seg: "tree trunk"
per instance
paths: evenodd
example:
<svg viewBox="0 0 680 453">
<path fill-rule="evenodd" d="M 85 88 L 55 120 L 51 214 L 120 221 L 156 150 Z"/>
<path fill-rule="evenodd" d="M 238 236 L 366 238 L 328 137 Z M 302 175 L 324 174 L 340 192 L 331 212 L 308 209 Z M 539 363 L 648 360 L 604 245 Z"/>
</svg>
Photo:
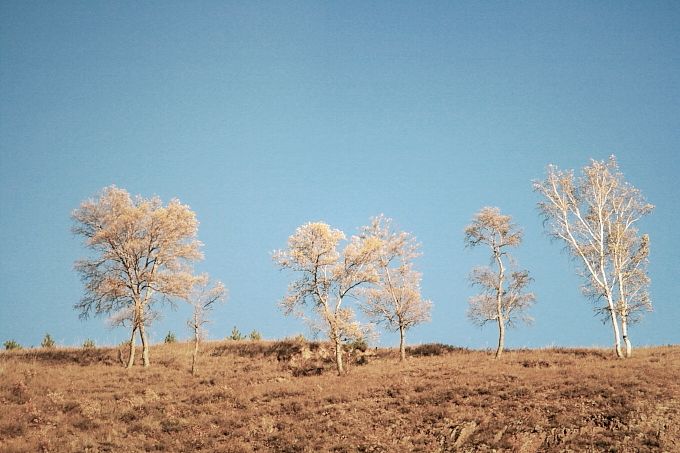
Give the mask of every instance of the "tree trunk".
<svg viewBox="0 0 680 453">
<path fill-rule="evenodd" d="M 149 347 L 143 323 L 139 327 L 140 335 L 142 344 L 142 348 L 143 366 L 147 368 L 150 364 L 149 359 Z"/>
<path fill-rule="evenodd" d="M 611 294 L 607 294 L 608 303 L 613 329 L 615 340 L 615 348 L 616 354 L 618 358 L 624 358 L 621 347 L 619 328 L 618 321 L 612 300 Z"/>
<path fill-rule="evenodd" d="M 618 275 L 619 303 L 618 305 L 621 322 L 622 335 L 625 347 L 625 357 L 630 358 L 632 354 L 632 348 L 630 340 L 628 336 L 628 313 L 626 299 L 626 293 L 624 283 L 624 276 L 620 269 Z"/>
<path fill-rule="evenodd" d="M 135 336 L 137 328 L 136 326 L 132 328 L 132 331 L 129 343 L 129 353 L 128 362 L 126 368 L 129 369 L 134 365 L 135 355 Z"/>
<path fill-rule="evenodd" d="M 342 358 L 343 346 L 339 338 L 335 338 L 335 348 L 336 364 L 338 375 L 342 375 L 344 371 L 343 363 Z"/>
<path fill-rule="evenodd" d="M 499 330 L 498 345 L 497 350 L 495 356 L 496 360 L 500 358 L 502 354 L 504 349 L 505 329 L 505 323 L 501 313 L 499 311 L 498 316 L 498 326 Z"/>
<path fill-rule="evenodd" d="M 600 245 L 600 255 L 599 270 L 601 274 L 602 287 L 606 297 L 611 319 L 615 340 L 614 344 L 615 346 L 615 351 L 618 358 L 624 358 L 621 348 L 620 337 L 618 322 L 612 291 L 609 285 L 606 270 L 605 253 Z M 604 244 L 603 223 L 600 221 L 600 232 L 601 244 Z"/>
<path fill-rule="evenodd" d="M 400 361 L 404 362 L 406 358 L 405 347 L 405 331 L 404 327 L 400 325 L 399 329 L 400 335 Z"/>
<path fill-rule="evenodd" d="M 632 346 L 628 335 L 627 326 L 627 316 L 622 316 L 621 323 L 622 331 L 622 335 L 625 346 L 625 357 L 630 358 L 632 354 Z"/>
<path fill-rule="evenodd" d="M 195 371 L 196 367 L 195 368 L 196 360 L 199 348 L 199 340 L 198 335 L 195 335 L 194 346 L 192 357 L 191 372 L 192 375 L 195 375 Z"/>
<path fill-rule="evenodd" d="M 494 255 L 498 265 L 498 287 L 496 288 L 497 316 L 499 331 L 498 345 L 495 357 L 498 360 L 501 356 L 504 348 L 505 326 L 505 321 L 503 315 L 503 300 L 504 274 L 505 270 L 500 252 L 496 249 L 494 249 Z"/>
</svg>

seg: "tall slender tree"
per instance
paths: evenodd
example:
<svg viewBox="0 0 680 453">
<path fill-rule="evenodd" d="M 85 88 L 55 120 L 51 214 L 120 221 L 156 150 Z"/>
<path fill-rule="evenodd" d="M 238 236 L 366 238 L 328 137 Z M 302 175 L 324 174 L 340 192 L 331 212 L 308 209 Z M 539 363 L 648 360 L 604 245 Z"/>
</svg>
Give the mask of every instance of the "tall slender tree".
<svg viewBox="0 0 680 453">
<path fill-rule="evenodd" d="M 646 234 L 640 237 L 636 226 L 642 218 L 652 212 L 654 207 L 646 201 L 639 190 L 626 182 L 614 156 L 607 161 L 593 161 L 582 169 L 582 174 L 576 178 L 572 170 L 562 171 L 553 165 L 548 166 L 546 180 L 533 182 L 534 190 L 544 197 L 538 205 L 550 235 L 564 243 L 567 251 L 580 264 L 579 273 L 584 278 L 583 293 L 596 302 L 595 310 L 612 324 L 615 351 L 618 357 L 625 357 L 621 345 L 621 332 L 626 346 L 625 356 L 632 354 L 628 330 L 629 323 L 638 319 L 642 311 L 652 309 L 647 290 L 649 279 L 646 268 L 649 250 L 649 238 Z"/>
<path fill-rule="evenodd" d="M 413 260 L 421 254 L 419 250 L 420 246 L 411 234 L 404 232 L 395 232 L 392 228 L 392 220 L 381 215 L 372 219 L 370 225 L 362 228 L 361 237 L 370 238 L 378 241 L 379 248 L 375 257 L 375 266 L 378 277 L 374 284 L 364 290 L 364 298 L 362 302 L 362 309 L 370 319 L 378 323 L 384 323 L 390 331 L 398 331 L 400 335 L 399 351 L 401 361 L 406 359 L 405 342 L 405 334 L 411 327 L 430 320 L 431 302 L 422 298 L 420 290 L 421 274 L 413 269 Z"/>
<path fill-rule="evenodd" d="M 195 279 L 191 292 L 187 298 L 187 302 L 192 306 L 192 315 L 187 324 L 194 338 L 194 346 L 192 354 L 191 370 L 191 374 L 195 375 L 197 369 L 196 365 L 199 348 L 199 343 L 204 340 L 207 335 L 206 325 L 210 322 L 208 315 L 217 303 L 224 300 L 226 295 L 226 291 L 223 284 L 218 281 L 211 285 L 208 274 L 202 274 Z"/>
<path fill-rule="evenodd" d="M 508 272 L 512 259 L 507 249 L 520 245 L 523 233 L 511 221 L 511 216 L 503 215 L 497 207 L 486 207 L 475 214 L 472 223 L 465 228 L 465 242 L 467 247 L 487 246 L 491 252 L 492 265 L 473 269 L 469 279 L 473 285 L 481 288 L 482 292 L 470 298 L 469 303 L 468 317 L 475 323 L 482 325 L 488 322 L 496 322 L 498 327 L 498 344 L 495 357 L 500 358 L 504 349 L 506 326 L 514 326 L 519 320 L 529 322 L 530 318 L 524 314 L 525 310 L 533 304 L 535 297 L 533 293 L 524 293 L 525 288 L 532 281 L 528 271 L 524 270 Z"/>
<path fill-rule="evenodd" d="M 621 320 L 621 333 L 624 344 L 626 357 L 630 357 L 632 353 L 632 345 L 630 340 L 628 326 L 640 320 L 643 312 L 653 310 L 648 290 L 650 280 L 647 270 L 649 250 L 649 235 L 638 236 L 636 228 L 626 233 L 623 239 L 616 238 L 611 246 L 615 248 L 613 264 L 613 268 L 616 275 L 616 291 L 617 301 L 615 308 Z"/>
<path fill-rule="evenodd" d="M 86 200 L 71 214 L 74 221 L 73 233 L 84 238 L 85 245 L 92 253 L 90 257 L 76 261 L 75 266 L 85 286 L 85 295 L 75 307 L 84 319 L 91 314 L 108 314 L 113 324 L 131 325 L 127 368 L 133 367 L 135 357 L 135 334 L 139 334 L 143 349 L 142 355 L 144 367 L 149 365 L 149 346 L 145 328 L 159 315 L 157 308 L 158 302 L 169 301 L 172 305 L 175 298 L 186 298 L 194 280 L 191 265 L 194 261 L 201 259 L 200 242 L 196 239 L 198 224 L 194 212 L 175 198 L 164 206 L 158 197 L 146 199 L 139 196 L 133 198 L 123 189 L 111 186 L 102 190 L 98 198 Z"/>
</svg>

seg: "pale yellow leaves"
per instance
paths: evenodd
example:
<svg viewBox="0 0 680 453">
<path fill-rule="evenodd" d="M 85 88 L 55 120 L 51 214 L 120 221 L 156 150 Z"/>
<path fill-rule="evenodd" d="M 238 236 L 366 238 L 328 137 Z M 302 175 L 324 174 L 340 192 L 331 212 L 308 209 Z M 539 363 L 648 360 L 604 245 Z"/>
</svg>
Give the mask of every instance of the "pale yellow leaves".
<svg viewBox="0 0 680 453">
<path fill-rule="evenodd" d="M 373 321 L 385 324 L 387 328 L 402 333 L 415 325 L 430 320 L 431 301 L 422 299 L 420 289 L 421 274 L 413 269 L 413 260 L 420 255 L 419 245 L 411 234 L 404 232 L 397 232 L 392 230 L 392 220 L 382 215 L 372 219 L 369 226 L 362 228 L 361 235 L 365 242 L 371 245 L 375 259 L 374 265 L 377 276 L 372 285 L 363 291 L 362 309 Z"/>
<path fill-rule="evenodd" d="M 158 197 L 147 199 L 138 196 L 133 199 L 125 190 L 112 186 L 104 189 L 98 198 L 85 201 L 71 214 L 74 221 L 73 233 L 85 237 L 85 244 L 93 253 L 92 258 L 76 261 L 76 266 L 86 287 L 85 297 L 77 306 L 85 317 L 92 311 L 99 313 L 117 312 L 129 304 L 139 307 L 131 313 L 141 319 L 130 321 L 143 322 L 143 309 L 152 302 L 153 293 L 168 297 L 186 297 L 192 285 L 193 279 L 191 263 L 203 257 L 200 251 L 201 243 L 196 239 L 198 223 L 192 210 L 175 199 L 164 206 Z"/>
</svg>

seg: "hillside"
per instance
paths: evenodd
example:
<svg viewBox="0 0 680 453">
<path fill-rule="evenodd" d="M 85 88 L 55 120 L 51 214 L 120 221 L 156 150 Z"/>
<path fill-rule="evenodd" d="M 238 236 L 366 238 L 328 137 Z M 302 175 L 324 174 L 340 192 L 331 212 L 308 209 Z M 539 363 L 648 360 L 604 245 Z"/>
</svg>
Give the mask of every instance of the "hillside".
<svg viewBox="0 0 680 453">
<path fill-rule="evenodd" d="M 189 375 L 190 344 L 155 345 L 151 352 L 152 368 L 126 370 L 120 366 L 117 349 L 63 349 L 0 352 L 0 451 L 211 451 L 234 452 L 261 451 L 352 451 L 375 452 L 410 451 L 680 451 L 680 346 L 671 346 L 636 350 L 633 359 L 616 360 L 608 350 L 562 349 L 509 351 L 499 363 L 487 352 L 426 345 L 411 351 L 414 355 L 402 366 L 392 350 L 370 351 L 366 365 L 350 364 L 347 376 L 336 376 L 323 345 L 288 342 L 215 342 L 204 345 L 196 377 Z"/>
</svg>

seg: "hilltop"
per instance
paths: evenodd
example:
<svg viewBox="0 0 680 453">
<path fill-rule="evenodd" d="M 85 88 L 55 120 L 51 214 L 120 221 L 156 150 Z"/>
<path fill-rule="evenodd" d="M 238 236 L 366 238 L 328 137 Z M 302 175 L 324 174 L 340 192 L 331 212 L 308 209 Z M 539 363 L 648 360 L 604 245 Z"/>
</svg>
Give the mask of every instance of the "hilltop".
<svg viewBox="0 0 680 453">
<path fill-rule="evenodd" d="M 615 359 L 610 351 L 581 349 L 510 350 L 499 363 L 490 353 L 436 345 L 413 347 L 408 362 L 400 365 L 396 350 L 376 349 L 353 359 L 346 375 L 336 376 L 325 344 L 294 341 L 266 342 L 223 341 L 204 344 L 196 377 L 189 373 L 191 345 L 186 343 L 152 346 L 151 368 L 123 369 L 116 349 L 40 349 L 0 352 L 0 451 L 210 451 L 233 452 L 262 451 L 352 451 L 375 452 L 406 451 L 679 451 L 680 443 L 680 346 L 638 349 L 630 360 Z"/>
</svg>

